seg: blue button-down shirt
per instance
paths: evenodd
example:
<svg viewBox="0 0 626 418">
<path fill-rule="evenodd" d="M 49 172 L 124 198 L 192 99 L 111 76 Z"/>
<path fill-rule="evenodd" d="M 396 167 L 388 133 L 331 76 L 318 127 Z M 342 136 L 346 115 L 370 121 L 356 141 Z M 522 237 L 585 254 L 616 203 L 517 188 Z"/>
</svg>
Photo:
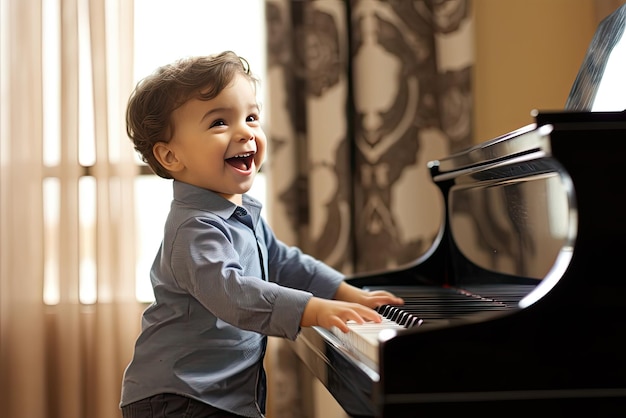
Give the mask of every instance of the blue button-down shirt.
<svg viewBox="0 0 626 418">
<path fill-rule="evenodd" d="M 143 313 L 141 333 L 137 340 L 134 355 L 124 374 L 121 406 L 156 394 L 173 393 L 188 396 L 243 416 L 261 417 L 265 402 L 263 360 L 267 335 L 295 339 L 300 331 L 300 321 L 306 304 L 313 295 L 329 299 L 333 297 L 344 276 L 337 271 L 277 239 L 261 215 L 261 203 L 246 194 L 241 207 L 210 191 L 174 180 L 174 198 L 165 227 L 163 241 L 150 272 L 155 300 Z"/>
</svg>

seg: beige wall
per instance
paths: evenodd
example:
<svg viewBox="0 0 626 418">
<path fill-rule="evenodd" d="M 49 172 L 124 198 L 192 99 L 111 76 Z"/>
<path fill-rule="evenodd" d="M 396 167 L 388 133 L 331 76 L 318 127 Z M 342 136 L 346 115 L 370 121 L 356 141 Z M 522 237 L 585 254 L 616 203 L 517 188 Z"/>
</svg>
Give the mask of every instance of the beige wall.
<svg viewBox="0 0 626 418">
<path fill-rule="evenodd" d="M 482 142 L 533 122 L 530 112 L 534 109 L 543 110 L 562 110 L 587 48 L 595 32 L 600 14 L 614 11 L 620 1 L 608 0 L 473 0 L 475 26 L 475 65 L 474 82 L 475 104 L 474 113 L 475 133 L 474 142 Z"/>
</svg>

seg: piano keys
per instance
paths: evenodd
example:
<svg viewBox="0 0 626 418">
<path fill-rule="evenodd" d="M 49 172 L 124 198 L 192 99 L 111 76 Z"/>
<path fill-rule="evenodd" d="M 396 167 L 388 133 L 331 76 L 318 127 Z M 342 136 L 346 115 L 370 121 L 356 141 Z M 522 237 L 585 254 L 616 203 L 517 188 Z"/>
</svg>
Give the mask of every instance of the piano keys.
<svg viewBox="0 0 626 418">
<path fill-rule="evenodd" d="M 384 319 L 382 323 L 372 323 L 358 324 L 353 321 L 348 321 L 349 333 L 345 333 L 335 327 L 330 331 L 355 355 L 362 354 L 372 361 L 374 370 L 378 361 L 378 341 L 395 337 L 398 332 L 420 326 L 428 328 L 447 326 L 466 319 L 470 316 L 479 314 L 484 315 L 490 312 L 498 312 L 514 309 L 521 298 L 530 292 L 531 286 L 521 286 L 510 287 L 494 285 L 479 285 L 465 289 L 460 289 L 436 287 L 420 287 L 418 291 L 413 287 L 388 286 L 384 288 L 401 297 L 405 300 L 405 304 L 400 306 L 385 305 L 377 309 Z M 370 290 L 384 289 L 379 287 L 364 287 Z"/>
<path fill-rule="evenodd" d="M 364 355 L 368 360 L 361 359 L 361 361 L 371 361 L 375 365 L 378 360 L 378 341 L 379 337 L 384 339 L 386 335 L 395 336 L 395 331 L 407 328 L 391 319 L 385 318 L 381 324 L 370 322 L 363 324 L 358 324 L 353 321 L 348 321 L 347 325 L 350 331 L 345 333 L 336 327 L 332 327 L 331 331 L 340 342 L 354 355 Z"/>
<path fill-rule="evenodd" d="M 623 259 L 626 252 L 626 217 L 621 199 L 626 195 L 626 110 L 592 111 L 592 100 L 611 52 L 606 46 L 616 44 L 606 36 L 622 37 L 626 18 L 626 4 L 603 22 L 592 44 L 564 111 L 536 112 L 534 123 L 444 158 L 429 162 L 431 177 L 442 193 L 446 213 L 438 238 L 429 251 L 409 265 L 387 271 L 353 276 L 347 280 L 358 287 L 389 290 L 405 298 L 401 313 L 414 316 L 408 328 L 388 317 L 382 330 L 371 333 L 369 325 L 351 324 L 347 334 L 315 327 L 304 329 L 291 347 L 351 417 L 405 418 L 412 417 L 502 416 L 513 417 L 547 416 L 551 417 L 626 416 L 626 284 Z"/>
</svg>

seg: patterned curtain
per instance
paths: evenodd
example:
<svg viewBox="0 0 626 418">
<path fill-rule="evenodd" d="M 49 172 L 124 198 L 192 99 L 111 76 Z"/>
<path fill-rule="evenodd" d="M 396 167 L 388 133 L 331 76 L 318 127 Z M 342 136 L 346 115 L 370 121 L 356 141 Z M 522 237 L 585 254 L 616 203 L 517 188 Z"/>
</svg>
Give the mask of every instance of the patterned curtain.
<svg viewBox="0 0 626 418">
<path fill-rule="evenodd" d="M 267 107 L 270 156 L 265 167 L 268 178 L 268 218 L 279 238 L 301 248 L 347 274 L 363 273 L 405 265 L 426 252 L 432 243 L 442 221 L 442 201 L 429 176 L 427 162 L 468 146 L 472 140 L 472 18 L 469 0 L 266 0 L 268 46 Z M 310 389 L 286 343 L 274 342 L 274 351 L 270 352 L 271 416 L 314 416 L 320 405 L 302 405 L 303 393 Z"/>
</svg>

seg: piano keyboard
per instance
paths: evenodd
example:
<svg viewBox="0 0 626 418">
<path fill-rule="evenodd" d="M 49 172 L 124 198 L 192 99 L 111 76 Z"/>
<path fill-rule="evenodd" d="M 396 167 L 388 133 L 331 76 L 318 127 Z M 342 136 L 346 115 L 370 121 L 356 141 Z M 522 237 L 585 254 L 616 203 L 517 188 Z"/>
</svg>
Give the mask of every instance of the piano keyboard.
<svg viewBox="0 0 626 418">
<path fill-rule="evenodd" d="M 415 315 L 405 311 L 400 307 L 396 307 L 389 305 L 384 305 L 376 309 L 383 317 L 382 323 L 367 322 L 363 324 L 359 324 L 353 321 L 348 321 L 347 325 L 350 330 L 347 334 L 335 327 L 330 331 L 348 348 L 364 355 L 375 363 L 378 363 L 378 347 L 379 337 L 385 338 L 387 333 L 392 337 L 397 330 L 401 330 L 421 325 L 422 319 Z"/>
<path fill-rule="evenodd" d="M 509 286 L 488 285 L 482 286 L 473 286 L 471 290 L 465 289 L 434 287 L 388 287 L 384 288 L 405 299 L 405 304 L 401 306 L 384 305 L 376 310 L 385 318 L 381 323 L 368 322 L 361 325 L 351 320 L 347 324 L 350 331 L 345 333 L 335 327 L 331 331 L 348 351 L 362 355 L 378 365 L 378 347 L 380 339 L 386 339 L 394 336 L 397 331 L 420 326 L 428 327 L 448 324 L 456 318 L 466 318 L 473 313 L 509 310 L 516 307 L 519 300 L 535 287 L 520 285 L 513 288 Z"/>
</svg>

